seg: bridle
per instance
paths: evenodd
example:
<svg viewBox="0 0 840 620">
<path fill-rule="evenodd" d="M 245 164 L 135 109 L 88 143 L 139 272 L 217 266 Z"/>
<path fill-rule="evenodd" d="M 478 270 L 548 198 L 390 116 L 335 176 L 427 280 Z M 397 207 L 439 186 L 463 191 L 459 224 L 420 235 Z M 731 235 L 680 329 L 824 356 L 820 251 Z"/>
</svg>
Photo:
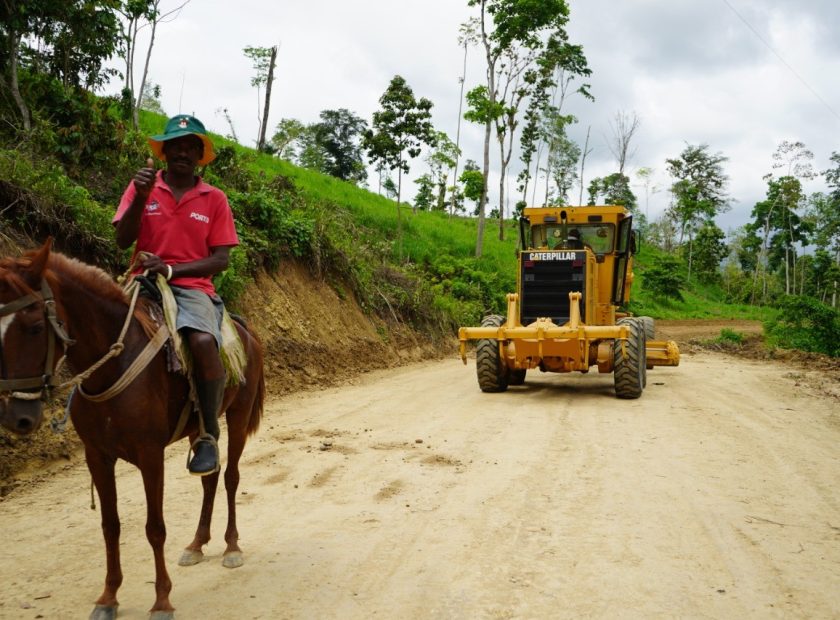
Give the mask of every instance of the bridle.
<svg viewBox="0 0 840 620">
<path fill-rule="evenodd" d="M 2 339 L 0 339 L 0 394 L 9 393 L 12 398 L 23 400 L 40 400 L 47 402 L 52 389 L 59 385 L 54 374 L 56 350 L 55 339 L 48 332 L 47 337 L 47 354 L 43 373 L 39 376 L 9 379 L 7 376 Z M 76 341 L 68 337 L 61 320 L 57 316 L 54 296 L 45 278 L 42 282 L 40 294 L 36 293 L 27 294 L 0 306 L 0 318 L 14 314 L 23 309 L 42 301 L 44 305 L 44 316 L 53 333 L 61 341 L 63 352 L 68 347 L 73 345 Z"/>
</svg>

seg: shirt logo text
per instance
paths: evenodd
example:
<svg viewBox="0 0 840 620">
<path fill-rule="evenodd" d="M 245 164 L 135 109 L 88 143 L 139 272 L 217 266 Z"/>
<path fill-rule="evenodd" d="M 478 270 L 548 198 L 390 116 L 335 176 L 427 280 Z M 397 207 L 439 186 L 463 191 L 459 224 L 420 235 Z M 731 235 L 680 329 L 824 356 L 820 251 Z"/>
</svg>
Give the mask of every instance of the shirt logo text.
<svg viewBox="0 0 840 620">
<path fill-rule="evenodd" d="M 209 224 L 211 219 L 207 216 L 196 212 L 192 212 L 189 217 L 198 221 Z"/>
</svg>

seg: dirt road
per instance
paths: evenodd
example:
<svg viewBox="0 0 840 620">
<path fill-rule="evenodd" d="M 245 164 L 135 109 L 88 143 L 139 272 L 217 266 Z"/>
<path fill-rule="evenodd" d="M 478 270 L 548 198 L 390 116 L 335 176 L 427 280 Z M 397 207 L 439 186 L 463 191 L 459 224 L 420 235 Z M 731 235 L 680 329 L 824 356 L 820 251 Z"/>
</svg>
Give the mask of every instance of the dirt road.
<svg viewBox="0 0 840 620">
<path fill-rule="evenodd" d="M 220 494 L 207 561 L 187 569 L 176 565 L 182 547 L 190 541 L 198 517 L 199 483 L 184 471 L 185 445 L 170 447 L 166 495 L 167 555 L 174 585 L 172 597 L 179 618 L 651 618 L 840 618 L 840 406 L 802 373 L 775 363 L 742 361 L 712 352 L 684 356 L 681 368 L 651 370 L 644 396 L 635 402 L 614 399 L 611 375 L 569 376 L 529 374 L 527 384 L 497 395 L 481 394 L 475 382 L 473 361 L 467 369 L 454 359 L 370 374 L 345 387 L 294 395 L 270 402 L 261 432 L 245 450 L 238 520 L 247 564 L 235 571 L 221 567 L 225 511 Z M 104 561 L 98 514 L 89 509 L 89 479 L 83 466 L 72 466 L 44 482 L 14 491 L 0 503 L 0 528 L 5 542 L 0 574 L 0 618 L 85 618 L 102 588 Z M 142 619 L 153 600 L 153 566 L 144 534 L 144 503 L 139 475 L 129 465 L 118 466 L 125 582 L 120 592 L 120 619 Z"/>
</svg>

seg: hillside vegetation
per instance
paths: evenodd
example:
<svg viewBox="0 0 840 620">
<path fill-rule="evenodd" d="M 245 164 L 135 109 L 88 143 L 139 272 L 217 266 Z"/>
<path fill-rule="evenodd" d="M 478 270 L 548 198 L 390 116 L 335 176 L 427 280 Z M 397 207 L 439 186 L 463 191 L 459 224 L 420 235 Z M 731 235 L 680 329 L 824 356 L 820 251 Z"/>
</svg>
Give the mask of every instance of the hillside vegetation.
<svg viewBox="0 0 840 620">
<path fill-rule="evenodd" d="M 474 258 L 476 219 L 437 211 L 415 211 L 403 203 L 399 236 L 396 203 L 364 188 L 244 147 L 216 134 L 217 158 L 202 174 L 228 194 L 243 244 L 233 252 L 231 267 L 217 279 L 219 290 L 232 306 L 261 270 L 275 271 L 284 261 L 293 260 L 307 265 L 313 276 L 329 283 L 339 296 L 353 295 L 364 311 L 436 336 L 452 335 L 459 325 L 476 325 L 486 313 L 504 311 L 504 295 L 515 288 L 517 227 L 510 222 L 503 241 L 494 233 L 486 236 L 482 258 Z M 53 235 L 59 249 L 117 273 L 126 268 L 129 254 L 116 250 L 110 221 L 122 191 L 149 154 L 144 136 L 161 132 L 167 119 L 160 115 L 142 111 L 137 133 L 122 118 L 117 100 L 77 94 L 71 96 L 59 88 L 48 88 L 44 93 L 75 107 L 73 120 L 55 117 L 37 123 L 23 141 L 17 132 L 5 133 L 0 155 L 0 217 L 3 236 L 40 240 Z M 631 311 L 659 318 L 734 318 L 776 321 L 777 314 L 766 307 L 727 303 L 734 296 L 717 281 L 703 283 L 688 277 L 686 263 L 643 241 L 637 259 Z M 809 344 L 809 339 L 792 333 L 810 327 L 794 314 L 793 321 L 785 321 L 772 332 L 780 335 L 779 344 Z M 662 262 L 670 265 L 674 290 L 646 284 L 649 274 L 661 269 Z"/>
</svg>

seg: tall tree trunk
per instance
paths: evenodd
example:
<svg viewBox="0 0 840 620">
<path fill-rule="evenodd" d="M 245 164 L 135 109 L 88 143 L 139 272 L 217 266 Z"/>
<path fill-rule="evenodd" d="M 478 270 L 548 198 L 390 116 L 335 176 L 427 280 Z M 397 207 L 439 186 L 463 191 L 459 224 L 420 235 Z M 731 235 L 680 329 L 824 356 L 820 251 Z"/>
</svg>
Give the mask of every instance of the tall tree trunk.
<svg viewBox="0 0 840 620">
<path fill-rule="evenodd" d="M 545 170 L 546 174 L 545 192 L 545 196 L 543 206 L 547 207 L 549 203 L 550 186 L 551 176 L 551 171 L 550 158 L 551 150 L 549 149 L 547 160 L 547 166 Z"/>
<path fill-rule="evenodd" d="M 275 64 L 278 50 L 276 45 L 271 48 L 271 53 L 266 87 L 265 104 L 262 119 L 258 144 L 258 151 L 262 151 L 265 146 L 265 141 L 269 115 L 272 87 Z"/>
<path fill-rule="evenodd" d="M 25 131 L 29 132 L 31 128 L 30 112 L 19 90 L 18 63 L 18 54 L 20 39 L 20 35 L 11 29 L 8 35 L 9 43 L 9 55 L 10 89 L 21 115 Z"/>
<path fill-rule="evenodd" d="M 511 116 L 508 120 L 508 139 L 507 154 L 505 154 L 505 148 L 502 140 L 500 140 L 501 152 L 501 168 L 500 191 L 500 226 L 499 239 L 504 241 L 504 223 L 505 203 L 504 198 L 508 193 L 505 187 L 507 176 L 507 171 L 512 157 L 514 141 L 514 135 L 516 124 L 515 119 Z"/>
<path fill-rule="evenodd" d="M 791 295 L 790 286 L 790 274 L 789 253 L 789 249 L 786 243 L 785 248 L 784 256 L 785 262 L 785 295 Z"/>
<path fill-rule="evenodd" d="M 401 263 L 403 257 L 402 234 L 401 204 L 401 186 L 402 168 L 400 164 L 398 167 L 397 202 L 397 216 L 398 226 L 397 230 L 398 246 L 398 254 Z M 400 162 L 402 162 L 402 150 L 400 153 Z"/>
<path fill-rule="evenodd" d="M 582 198 L 584 189 L 584 170 L 585 160 L 588 154 L 588 144 L 590 136 L 591 124 L 587 128 L 587 132 L 585 141 L 585 145 L 581 157 L 580 187 L 579 201 L 578 205 L 582 206 L 583 202 Z"/>
<path fill-rule="evenodd" d="M 485 211 L 488 195 L 488 180 L 490 164 L 490 144 L 493 122 L 493 118 L 488 118 L 485 125 L 485 131 L 483 151 L 483 182 L 482 191 L 479 201 L 479 216 L 475 256 L 479 259 L 482 255 L 485 224 Z M 494 109 L 496 102 L 495 66 L 497 58 L 494 53 L 485 28 L 486 0 L 480 0 L 481 4 L 481 35 L 485 49 L 487 64 L 487 80 L 489 103 L 489 109 Z"/>
<path fill-rule="evenodd" d="M 445 181 L 438 183 L 438 192 L 436 208 L 437 211 L 445 211 L 445 203 L 446 185 Z"/>
<path fill-rule="evenodd" d="M 464 47 L 464 55 L 462 73 L 460 80 L 460 90 L 457 127 L 456 132 L 456 144 L 455 163 L 453 171 L 453 187 L 450 214 L 450 218 L 454 213 L 457 199 L 458 187 L 458 176 L 457 178 L 460 154 L 460 132 L 462 119 L 462 111 L 466 73 L 467 59 L 468 41 L 465 40 Z"/>
<path fill-rule="evenodd" d="M 540 165 L 541 157 L 544 145 L 542 138 L 539 139 L 537 148 L 536 153 L 537 158 L 535 164 L 534 177 L 534 181 L 532 193 L 532 197 L 531 202 L 532 206 L 536 206 L 536 193 L 538 186 L 538 180 L 540 169 Z"/>
<path fill-rule="evenodd" d="M 152 25 L 149 44 L 146 55 L 143 72 L 139 88 L 136 97 L 132 112 L 133 118 L 133 125 L 136 131 L 139 127 L 139 111 L 141 106 L 144 89 L 148 74 L 148 70 L 153 47 L 155 41 L 156 29 L 158 22 L 157 16 L 158 14 L 157 9 L 160 0 L 155 0 L 154 7 L 155 17 L 152 21 Z"/>
<path fill-rule="evenodd" d="M 489 159 L 489 150 L 492 122 L 489 118 L 485 127 L 485 137 L 483 151 L 484 162 L 483 171 L 483 185 L 478 207 L 478 217 L 477 238 L 475 255 L 478 259 L 482 256 L 484 232 L 485 226 L 485 208 L 487 200 L 488 189 Z"/>
<path fill-rule="evenodd" d="M 687 283 L 690 283 L 692 270 L 693 256 L 693 236 L 690 232 L 689 237 L 689 256 L 687 278 Z"/>
</svg>

